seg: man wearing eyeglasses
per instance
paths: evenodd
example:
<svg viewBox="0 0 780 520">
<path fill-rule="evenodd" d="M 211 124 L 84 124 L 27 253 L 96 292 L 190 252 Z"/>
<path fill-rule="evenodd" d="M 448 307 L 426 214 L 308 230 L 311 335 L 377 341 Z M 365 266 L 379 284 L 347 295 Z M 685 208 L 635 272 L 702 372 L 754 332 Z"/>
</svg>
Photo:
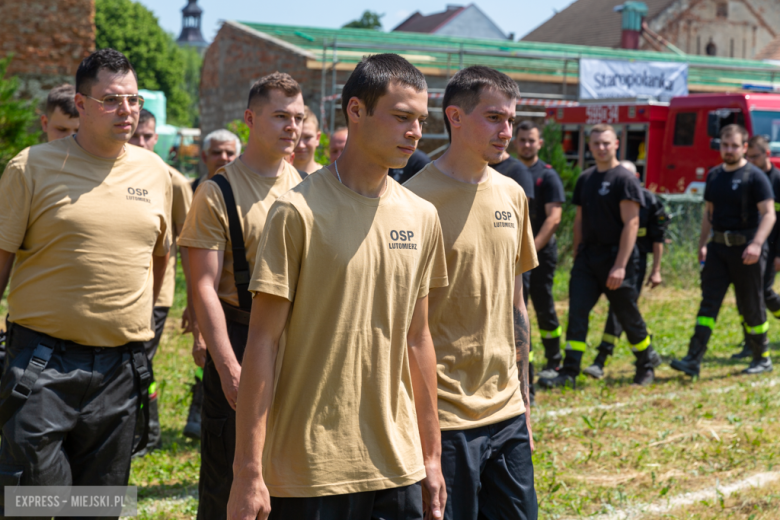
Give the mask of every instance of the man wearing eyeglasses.
<svg viewBox="0 0 780 520">
<path fill-rule="evenodd" d="M 0 180 L 0 266 L 17 254 L 8 300 L 10 324 L 7 357 L 0 385 L 0 421 L 3 441 L 0 447 L 0 483 L 4 485 L 127 485 L 138 410 L 148 411 L 149 373 L 142 343 L 153 338 L 152 309 L 161 287 L 171 244 L 171 179 L 164 161 L 151 152 L 127 144 L 136 128 L 142 103 L 134 70 L 124 54 L 105 48 L 86 58 L 77 69 L 75 102 L 81 119 L 77 135 L 28 148 L 11 160 Z M 1 503 L 0 516 L 4 516 L 7 504 Z"/>
</svg>

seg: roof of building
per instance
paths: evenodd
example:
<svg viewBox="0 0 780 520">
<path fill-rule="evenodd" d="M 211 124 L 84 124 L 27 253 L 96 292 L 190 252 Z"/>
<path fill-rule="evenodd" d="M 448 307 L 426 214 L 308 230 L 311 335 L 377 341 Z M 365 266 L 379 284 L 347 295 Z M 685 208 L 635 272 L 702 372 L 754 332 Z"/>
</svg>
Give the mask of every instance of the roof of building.
<svg viewBox="0 0 780 520">
<path fill-rule="evenodd" d="M 765 47 L 754 56 L 754 59 L 759 60 L 780 60 L 780 35 L 774 39 Z"/>
<path fill-rule="evenodd" d="M 418 10 L 391 31 L 400 31 L 424 33 L 432 34 L 446 23 L 462 12 L 467 7 L 456 5 L 448 5 L 446 10 L 442 12 L 429 15 L 422 15 Z"/>
<path fill-rule="evenodd" d="M 259 33 L 258 37 L 271 38 L 309 57 L 311 68 L 322 68 L 324 59 L 326 65 L 332 63 L 334 40 L 336 44 L 337 68 L 350 71 L 365 55 L 383 52 L 398 52 L 426 74 L 446 76 L 455 73 L 459 67 L 479 64 L 496 68 L 519 80 L 550 82 L 562 82 L 565 76 L 570 84 L 577 84 L 579 58 L 684 62 L 689 64 L 689 89 L 695 91 L 737 91 L 744 84 L 772 84 L 776 76 L 780 81 L 780 67 L 770 64 L 751 60 L 693 55 L 682 56 L 668 53 L 536 42 L 461 38 L 420 33 L 392 32 L 347 28 L 337 29 L 238 22 L 226 22 Z"/>
<path fill-rule="evenodd" d="M 566 8 L 557 13 L 545 22 L 520 39 L 524 41 L 551 42 L 608 47 L 619 47 L 621 39 L 621 14 L 614 12 L 614 7 L 624 4 L 625 0 L 576 0 Z M 676 0 L 643 0 L 648 9 L 647 20 L 651 20 Z"/>
</svg>

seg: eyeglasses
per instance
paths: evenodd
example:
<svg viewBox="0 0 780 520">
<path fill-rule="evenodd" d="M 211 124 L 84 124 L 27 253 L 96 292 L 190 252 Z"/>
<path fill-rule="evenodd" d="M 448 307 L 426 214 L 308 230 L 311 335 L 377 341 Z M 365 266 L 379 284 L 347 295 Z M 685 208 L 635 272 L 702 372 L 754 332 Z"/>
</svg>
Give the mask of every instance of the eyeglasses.
<svg viewBox="0 0 780 520">
<path fill-rule="evenodd" d="M 137 94 L 109 94 L 100 99 L 99 99 L 86 95 L 84 96 L 101 104 L 106 111 L 115 111 L 121 104 L 123 99 L 127 99 L 128 104 L 131 109 L 142 108 L 145 101 L 143 97 Z"/>
</svg>

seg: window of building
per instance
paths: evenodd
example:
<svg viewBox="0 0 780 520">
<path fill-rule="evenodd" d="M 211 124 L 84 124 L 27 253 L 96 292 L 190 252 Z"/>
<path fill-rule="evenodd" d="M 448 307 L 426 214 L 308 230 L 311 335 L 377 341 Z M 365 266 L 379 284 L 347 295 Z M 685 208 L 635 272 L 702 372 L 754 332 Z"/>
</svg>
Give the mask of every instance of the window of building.
<svg viewBox="0 0 780 520">
<path fill-rule="evenodd" d="M 721 2 L 716 5 L 716 16 L 719 18 L 728 18 L 728 3 L 726 2 Z"/>
<path fill-rule="evenodd" d="M 711 41 L 709 41 L 706 46 L 705 49 L 705 54 L 711 56 L 716 56 L 717 54 L 717 46 Z"/>
<path fill-rule="evenodd" d="M 673 146 L 693 146 L 694 140 L 697 112 L 681 112 L 676 114 L 673 141 Z"/>
</svg>

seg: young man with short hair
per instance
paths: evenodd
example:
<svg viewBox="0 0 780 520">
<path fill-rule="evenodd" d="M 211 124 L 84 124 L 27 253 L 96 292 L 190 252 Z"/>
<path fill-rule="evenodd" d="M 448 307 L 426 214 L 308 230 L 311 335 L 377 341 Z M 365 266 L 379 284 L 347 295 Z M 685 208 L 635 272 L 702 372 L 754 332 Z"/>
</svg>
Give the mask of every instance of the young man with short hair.
<svg viewBox="0 0 780 520">
<path fill-rule="evenodd" d="M 554 303 L 552 291 L 554 276 L 558 259 L 558 252 L 555 234 L 562 217 L 562 205 L 565 200 L 564 188 L 558 173 L 549 165 L 540 160 L 538 155 L 544 143 L 539 127 L 531 121 L 522 121 L 517 128 L 515 144 L 519 159 L 526 167 L 531 175 L 534 188 L 534 203 L 531 215 L 531 222 L 539 266 L 524 275 L 524 296 L 532 300 L 537 316 L 540 334 L 545 353 L 546 363 L 539 377 L 554 377 L 559 369 L 562 358 L 560 346 L 560 337 L 562 333 Z M 529 382 L 533 382 L 532 372 Z"/>
<path fill-rule="evenodd" d="M 763 295 L 766 307 L 776 318 L 780 318 L 780 296 L 773 289 L 776 273 L 780 266 L 780 205 L 780 172 L 770 160 L 771 152 L 769 143 L 763 135 L 755 135 L 748 140 L 747 160 L 766 174 L 773 189 L 775 204 L 776 221 L 772 231 L 766 241 L 768 254 L 764 273 L 763 286 Z M 741 352 L 732 355 L 732 359 L 740 359 L 752 357 L 751 347 L 748 342 L 748 333 L 743 320 L 744 339 Z M 742 302 L 737 302 L 739 307 Z M 739 315 L 743 315 L 741 309 Z"/>
<path fill-rule="evenodd" d="M 75 88 L 69 84 L 64 84 L 50 90 L 45 106 L 44 113 L 40 118 L 42 130 L 47 136 L 47 141 L 49 142 L 73 135 L 78 131 L 79 125 L 79 113 L 75 104 Z"/>
<path fill-rule="evenodd" d="M 621 166 L 616 156 L 619 144 L 614 127 L 604 124 L 597 124 L 590 130 L 589 147 L 597 164 L 581 174 L 576 184 L 572 202 L 577 206 L 574 227 L 573 248 L 575 255 L 569 286 L 570 300 L 569 319 L 566 337 L 566 351 L 563 366 L 555 378 L 540 378 L 539 385 L 548 388 L 563 386 L 575 387 L 587 341 L 589 314 L 602 294 L 606 296 L 626 334 L 636 359 L 633 383 L 637 385 L 649 385 L 654 380 L 654 368 L 660 364 L 660 358 L 651 345 L 651 339 L 637 304 L 636 278 L 638 267 L 638 251 L 636 247 L 640 207 L 645 203 L 641 187 L 636 176 Z"/>
<path fill-rule="evenodd" d="M 747 344 L 751 350 L 752 362 L 742 373 L 753 375 L 771 371 L 772 365 L 768 349 L 766 311 L 763 279 L 768 252 L 766 242 L 772 231 L 776 221 L 774 194 L 768 176 L 744 158 L 748 148 L 748 133 L 743 127 L 733 124 L 724 127 L 720 133 L 720 148 L 723 164 L 715 167 L 707 174 L 704 197 L 705 213 L 702 223 L 699 244 L 699 260 L 704 263 L 701 275 L 702 299 L 696 321 L 695 331 L 690 341 L 687 354 L 682 360 L 673 360 L 670 367 L 693 377 L 699 376 L 702 360 L 723 300 L 730 284 L 734 284 L 734 290 L 747 335 Z"/>
<path fill-rule="evenodd" d="M 289 74 L 276 72 L 258 80 L 251 88 L 244 119 L 250 130 L 247 146 L 242 155 L 218 171 L 216 175 L 198 188 L 178 244 L 188 247 L 197 323 L 208 349 L 203 378 L 204 396 L 202 411 L 202 457 L 199 488 L 198 519 L 218 520 L 225 518 L 232 480 L 232 465 L 236 439 L 236 401 L 248 331 L 251 297 L 247 289 L 250 275 L 257 262 L 257 252 L 271 206 L 278 197 L 301 182 L 299 174 L 285 159 L 293 150 L 299 138 L 304 115 L 304 106 L 300 86 Z"/>
<path fill-rule="evenodd" d="M 126 57 L 113 49 L 101 49 L 84 59 L 77 70 L 75 103 L 79 112 L 80 126 L 76 135 L 26 149 L 9 162 L 0 180 L 0 267 L 15 253 L 16 259 L 8 299 L 10 328 L 0 398 L 0 421 L 3 425 L 0 449 L 0 473 L 7 485 L 127 486 L 138 410 L 147 404 L 148 370 L 142 343 L 155 336 L 151 321 L 153 304 L 161 288 L 171 242 L 171 183 L 166 164 L 156 155 L 127 143 L 135 130 L 143 100 L 139 95 L 136 74 Z"/>
<path fill-rule="evenodd" d="M 315 154 L 320 142 L 321 134 L 317 117 L 308 106 L 305 106 L 305 116 L 300 138 L 295 150 L 293 165 L 297 170 L 307 175 L 315 172 L 323 167 L 315 161 Z"/>
<path fill-rule="evenodd" d="M 203 141 L 201 152 L 201 158 L 206 168 L 206 175 L 195 179 L 191 184 L 192 192 L 196 191 L 201 182 L 213 178 L 217 171 L 234 160 L 241 152 L 241 142 L 238 136 L 226 129 L 218 129 L 207 134 Z M 202 427 L 201 420 L 201 410 L 203 398 L 203 369 L 205 365 L 207 348 L 204 340 L 198 329 L 193 305 L 189 316 L 192 320 L 193 328 L 193 339 L 192 356 L 197 368 L 195 374 L 195 382 L 191 387 L 191 400 L 186 424 L 182 433 L 189 438 L 200 440 Z M 186 251 L 187 247 L 180 247 L 182 252 Z"/>
<path fill-rule="evenodd" d="M 436 206 L 442 225 L 449 278 L 449 286 L 431 290 L 429 322 L 437 357 L 439 422 L 442 430 L 442 468 L 447 485 L 448 501 L 444 517 L 448 520 L 475 520 L 479 518 L 507 518 L 536 519 L 538 512 L 533 476 L 528 367 L 529 337 L 527 313 L 523 297 L 522 274 L 537 266 L 526 195 L 517 183 L 493 170 L 488 164 L 499 160 L 511 141 L 518 90 L 516 83 L 503 73 L 483 66 L 472 66 L 458 72 L 447 85 L 442 106 L 451 143 L 446 152 L 411 179 L 405 187 Z"/>
<path fill-rule="evenodd" d="M 169 311 L 174 301 L 176 268 L 178 259 L 175 240 L 181 233 L 188 212 L 192 202 L 192 191 L 189 181 L 180 173 L 169 165 L 168 170 L 172 184 L 171 217 L 172 221 L 173 241 L 170 257 L 161 291 L 155 302 L 153 314 L 155 337 L 143 344 L 148 358 L 152 381 L 149 388 L 149 436 L 147 447 L 136 455 L 143 456 L 160 447 L 162 442 L 158 408 L 157 389 L 153 368 L 153 359 L 159 346 Z M 141 109 L 136 130 L 128 143 L 153 152 L 158 139 L 156 131 L 156 118 L 149 110 Z M 193 332 L 194 322 L 190 315 L 195 313 L 191 306 L 191 292 L 189 280 L 189 265 L 186 247 L 180 251 L 187 289 L 187 306 L 182 314 L 186 332 Z"/>
<path fill-rule="evenodd" d="M 337 161 L 344 149 L 346 145 L 348 137 L 348 127 L 336 127 L 331 136 L 329 142 L 329 157 L 332 162 Z"/>
<path fill-rule="evenodd" d="M 255 294 L 248 342 L 238 400 L 237 447 L 234 462 L 235 477 L 228 510 L 230 518 L 288 519 L 353 520 L 380 518 L 387 520 L 422 520 L 424 499 L 427 518 L 440 518 L 447 498 L 440 466 L 441 446 L 436 407 L 436 361 L 427 321 L 429 288 L 447 285 L 441 230 L 435 208 L 388 177 L 388 168 L 402 167 L 416 147 L 427 112 L 427 88 L 423 74 L 395 53 L 363 57 L 344 86 L 341 105 L 349 125 L 349 143 L 337 162 L 307 177 L 304 182 L 276 200 L 261 241 L 250 288 Z"/>
<path fill-rule="evenodd" d="M 662 278 L 660 270 L 664 239 L 668 216 L 665 212 L 663 203 L 653 192 L 642 186 L 642 191 L 645 202 L 644 206 L 640 207 L 639 220 L 639 226 L 636 242 L 639 253 L 639 258 L 637 266 L 637 274 L 635 278 L 637 295 L 641 294 L 647 271 L 647 255 L 653 253 L 653 263 L 650 275 L 647 281 L 648 286 L 653 289 L 662 283 Z M 601 379 L 604 375 L 604 369 L 607 359 L 613 354 L 615 346 L 622 334 L 623 329 L 611 305 L 610 305 L 601 342 L 597 348 L 598 353 L 593 363 L 582 371 L 595 379 Z M 620 161 L 622 166 L 639 178 L 636 167 L 631 161 Z"/>
</svg>

